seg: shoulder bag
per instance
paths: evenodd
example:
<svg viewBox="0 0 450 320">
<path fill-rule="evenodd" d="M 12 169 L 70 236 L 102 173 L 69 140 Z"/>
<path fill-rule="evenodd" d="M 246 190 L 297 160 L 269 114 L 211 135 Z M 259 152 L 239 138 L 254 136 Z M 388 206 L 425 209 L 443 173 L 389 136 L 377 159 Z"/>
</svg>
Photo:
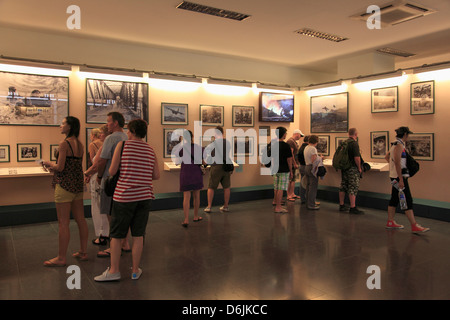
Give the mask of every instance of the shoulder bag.
<svg viewBox="0 0 450 320">
<path fill-rule="evenodd" d="M 106 195 L 110 197 L 112 197 L 116 188 L 117 183 L 119 179 L 120 173 L 120 166 L 119 164 L 119 168 L 115 175 L 111 176 L 108 177 L 105 182 L 104 189 Z M 125 143 L 125 141 L 123 141 L 121 152 L 121 156 L 122 155 Z"/>
</svg>

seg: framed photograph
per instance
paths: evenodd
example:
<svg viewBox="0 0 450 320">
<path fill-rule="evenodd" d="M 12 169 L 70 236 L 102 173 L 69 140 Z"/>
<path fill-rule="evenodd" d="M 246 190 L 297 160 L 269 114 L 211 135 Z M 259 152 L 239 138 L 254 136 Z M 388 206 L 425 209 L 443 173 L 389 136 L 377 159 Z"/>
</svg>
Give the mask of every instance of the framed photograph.
<svg viewBox="0 0 450 320">
<path fill-rule="evenodd" d="M 19 143 L 21 144 L 17 144 L 17 161 L 20 162 L 30 162 L 41 159 L 41 144 L 39 143 Z"/>
<path fill-rule="evenodd" d="M 8 145 L 0 145 L 0 163 L 5 163 L 10 162 L 10 146 Z"/>
<path fill-rule="evenodd" d="M 69 77 L 63 77 L 4 72 L 0 72 L 0 124 L 5 125 L 55 126 L 59 126 L 63 120 L 69 113 Z"/>
<path fill-rule="evenodd" d="M 318 154 L 324 155 L 325 156 L 329 156 L 330 154 L 330 136 L 328 135 L 320 135 L 318 136 L 319 140 L 318 143 L 316 147 Z"/>
<path fill-rule="evenodd" d="M 434 94 L 435 90 L 435 84 L 434 80 L 430 81 L 411 83 L 411 115 L 434 114 L 435 112 Z"/>
<path fill-rule="evenodd" d="M 311 97 L 311 133 L 323 133 L 344 132 L 348 132 L 348 92 L 340 93 L 328 95 Z"/>
<path fill-rule="evenodd" d="M 371 107 L 372 113 L 394 112 L 398 112 L 398 87 L 379 88 L 371 90 Z"/>
<path fill-rule="evenodd" d="M 292 94 L 275 93 L 265 92 L 261 92 L 259 102 L 259 120 L 262 122 L 294 122 L 294 95 Z"/>
<path fill-rule="evenodd" d="M 414 159 L 419 160 L 430 161 L 434 161 L 434 133 L 416 133 L 412 134 L 409 134 L 409 138 L 406 144 L 406 148 L 410 155 L 414 157 Z"/>
<path fill-rule="evenodd" d="M 255 138 L 246 136 L 240 137 L 233 136 L 232 155 L 234 156 L 253 156 L 254 154 L 254 139 Z"/>
<path fill-rule="evenodd" d="M 59 144 L 54 144 L 50 145 L 50 161 L 57 161 L 59 148 Z"/>
<path fill-rule="evenodd" d="M 347 137 L 335 137 L 335 150 L 337 150 L 337 149 L 341 144 L 343 142 L 347 140 L 349 138 Z"/>
<path fill-rule="evenodd" d="M 200 120 L 202 121 L 202 125 L 205 126 L 223 126 L 224 124 L 224 107 L 222 106 L 206 105 L 200 105 Z"/>
<path fill-rule="evenodd" d="M 254 127 L 254 107 L 250 106 L 232 106 L 232 126 L 237 127 Z"/>
<path fill-rule="evenodd" d="M 105 80 L 86 79 L 86 123 L 106 123 L 108 113 L 115 111 L 122 113 L 126 123 L 134 119 L 142 119 L 148 122 L 148 84 L 146 83 Z"/>
<path fill-rule="evenodd" d="M 177 141 L 172 141 L 172 133 L 177 129 L 163 129 L 163 136 L 164 140 L 163 143 L 164 149 L 164 153 L 163 157 L 166 158 L 171 158 L 172 151 L 175 146 L 179 143 L 180 143 L 181 139 Z"/>
<path fill-rule="evenodd" d="M 188 125 L 188 104 L 166 103 L 161 103 L 161 123 L 164 125 Z"/>
<path fill-rule="evenodd" d="M 375 158 L 384 159 L 387 154 L 389 150 L 389 132 L 387 131 L 377 131 L 375 132 L 371 132 L 370 134 L 371 148 L 371 158 Z"/>
</svg>

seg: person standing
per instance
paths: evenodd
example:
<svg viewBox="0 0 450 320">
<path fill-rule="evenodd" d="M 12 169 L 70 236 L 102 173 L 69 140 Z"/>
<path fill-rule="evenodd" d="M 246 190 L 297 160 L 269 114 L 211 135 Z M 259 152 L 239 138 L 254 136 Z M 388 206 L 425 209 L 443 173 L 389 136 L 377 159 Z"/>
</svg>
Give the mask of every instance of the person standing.
<svg viewBox="0 0 450 320">
<path fill-rule="evenodd" d="M 52 184 L 55 190 L 54 195 L 59 227 L 59 245 L 58 256 L 44 262 L 44 266 L 49 267 L 61 267 L 66 265 L 66 258 L 70 237 L 69 222 L 71 212 L 78 226 L 80 241 L 80 250 L 72 255 L 79 260 L 87 260 L 87 249 L 88 227 L 84 215 L 83 194 L 84 188 L 82 164 L 84 150 L 83 145 L 78 138 L 80 130 L 80 123 L 78 119 L 69 115 L 62 122 L 60 126 L 60 132 L 67 137 L 59 144 L 57 160 L 56 165 L 49 161 L 42 161 L 43 168 L 54 173 Z"/>
<path fill-rule="evenodd" d="M 339 211 L 347 211 L 353 214 L 363 214 L 364 212 L 356 207 L 356 197 L 359 190 L 360 179 L 362 172 L 362 163 L 360 150 L 359 145 L 357 141 L 358 136 L 358 132 L 356 128 L 350 128 L 348 132 L 348 137 L 347 141 L 348 145 L 348 154 L 349 160 L 351 164 L 350 168 L 345 170 L 341 170 L 341 183 L 339 191 L 339 204 L 340 202 Z M 350 210 L 345 205 L 345 195 L 348 194 L 350 203 Z"/>
<path fill-rule="evenodd" d="M 316 204 L 316 200 L 318 185 L 318 177 L 313 174 L 313 164 L 319 156 L 316 147 L 319 141 L 319 140 L 317 135 L 310 135 L 308 138 L 308 146 L 305 147 L 304 151 L 305 165 L 306 191 L 306 204 L 308 209 L 313 210 L 317 210 L 321 207 Z"/>
<path fill-rule="evenodd" d="M 292 170 L 293 174 L 290 179 L 288 188 L 287 193 L 287 201 L 295 201 L 299 196 L 295 194 L 295 183 L 298 178 L 299 174 L 299 167 L 300 165 L 298 159 L 298 153 L 299 147 L 297 142 L 300 138 L 304 136 L 301 130 L 296 129 L 293 134 L 291 138 L 290 138 L 285 142 L 290 146 L 292 153 Z"/>
<path fill-rule="evenodd" d="M 303 142 L 299 149 L 298 153 L 298 157 L 300 178 L 300 196 L 301 202 L 302 204 L 306 203 L 306 190 L 302 182 L 305 176 L 305 168 L 306 166 L 304 154 L 304 149 L 308 146 L 308 142 L 309 136 L 305 136 L 303 140 Z"/>
<path fill-rule="evenodd" d="M 276 132 L 278 139 L 277 143 L 278 145 L 278 158 L 275 158 L 277 154 L 272 152 L 272 161 L 278 161 L 278 168 L 277 172 L 273 174 L 274 187 L 275 213 L 284 213 L 289 212 L 281 206 L 282 201 L 283 193 L 288 190 L 289 183 L 292 179 L 293 173 L 293 156 L 292 151 L 290 147 L 285 141 L 287 133 L 287 129 L 283 127 L 277 127 Z"/>
<path fill-rule="evenodd" d="M 156 155 L 152 147 L 143 140 L 147 133 L 147 122 L 141 119 L 136 119 L 129 122 L 127 135 L 129 140 L 118 142 L 109 170 L 109 176 L 116 174 L 120 166 L 120 173 L 116 188 L 114 192 L 111 219 L 111 266 L 106 269 L 104 273 L 94 278 L 95 281 L 115 281 L 120 280 L 121 276 L 119 269 L 122 243 L 130 229 L 133 238 L 132 245 L 132 263 L 131 278 L 135 280 L 139 279 L 142 273 L 140 264 L 143 248 L 143 241 L 146 230 L 151 203 L 154 198 L 153 181 L 158 180 L 160 176 Z"/>
<path fill-rule="evenodd" d="M 391 182 L 396 181 L 398 182 L 398 188 L 404 192 L 406 200 L 407 207 L 404 211 L 410 223 L 412 232 L 415 233 L 422 233 L 430 230 L 429 228 L 425 228 L 421 226 L 416 222 L 413 210 L 413 201 L 408 181 L 409 175 L 407 165 L 407 158 L 405 146 L 411 132 L 408 127 L 401 127 L 396 130 L 396 141 L 392 145 L 388 153 L 385 158 L 389 165 Z M 391 196 L 388 207 L 388 220 L 386 226 L 389 229 L 403 229 L 404 226 L 396 223 L 394 219 L 396 209 L 399 203 L 399 190 L 392 185 Z"/>
</svg>

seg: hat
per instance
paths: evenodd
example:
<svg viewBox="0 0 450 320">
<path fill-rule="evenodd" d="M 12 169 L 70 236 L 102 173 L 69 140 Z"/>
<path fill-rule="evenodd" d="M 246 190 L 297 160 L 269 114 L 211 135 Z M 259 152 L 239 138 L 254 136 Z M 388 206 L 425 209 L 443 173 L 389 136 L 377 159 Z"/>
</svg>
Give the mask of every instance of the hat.
<svg viewBox="0 0 450 320">
<path fill-rule="evenodd" d="M 298 133 L 299 135 L 300 133 L 301 137 L 304 137 L 304 134 L 300 131 L 302 130 L 297 129 L 295 131 L 294 129 L 294 134 Z"/>
<path fill-rule="evenodd" d="M 402 126 L 395 130 L 397 134 L 398 135 L 411 134 L 414 132 L 410 131 L 409 127 Z"/>
</svg>

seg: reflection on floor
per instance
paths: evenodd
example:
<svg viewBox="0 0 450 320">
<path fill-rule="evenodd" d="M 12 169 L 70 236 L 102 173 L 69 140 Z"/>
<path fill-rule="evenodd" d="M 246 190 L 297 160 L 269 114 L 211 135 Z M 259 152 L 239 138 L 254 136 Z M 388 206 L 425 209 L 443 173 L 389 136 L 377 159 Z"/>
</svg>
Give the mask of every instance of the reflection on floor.
<svg viewBox="0 0 450 320">
<path fill-rule="evenodd" d="M 366 209 L 364 216 L 339 212 L 337 204 L 322 202 L 320 210 L 311 212 L 298 202 L 286 204 L 289 212 L 285 214 L 274 214 L 270 199 L 232 204 L 229 213 L 220 213 L 218 207 L 210 214 L 203 214 L 204 221 L 190 224 L 187 229 L 182 227 L 182 210 L 152 211 L 149 222 L 142 261 L 143 276 L 136 281 L 130 279 L 131 253 L 123 253 L 121 261 L 122 280 L 115 283 L 97 283 L 92 279 L 103 272 L 109 264 L 109 259 L 95 257 L 99 247 L 90 244 L 88 250 L 90 260 L 81 262 L 68 256 L 68 265 L 79 265 L 81 272 L 81 289 L 69 290 L 66 283 L 69 275 L 66 268 L 44 268 L 42 262 L 57 255 L 58 222 L 0 228 L 0 299 L 85 299 L 218 300 L 334 299 L 450 299 L 449 249 L 450 245 L 449 223 L 419 218 L 417 222 L 432 229 L 426 235 L 412 235 L 405 216 L 399 214 L 396 221 L 405 225 L 405 230 L 389 231 L 385 229 L 386 212 Z M 367 283 L 372 274 L 368 272 L 368 267 L 373 265 L 380 267 L 380 289 L 368 289 Z M 68 253 L 78 250 L 78 234 L 75 222 L 71 222 L 72 236 Z M 92 223 L 89 218 L 90 240 L 94 238 Z"/>
</svg>

